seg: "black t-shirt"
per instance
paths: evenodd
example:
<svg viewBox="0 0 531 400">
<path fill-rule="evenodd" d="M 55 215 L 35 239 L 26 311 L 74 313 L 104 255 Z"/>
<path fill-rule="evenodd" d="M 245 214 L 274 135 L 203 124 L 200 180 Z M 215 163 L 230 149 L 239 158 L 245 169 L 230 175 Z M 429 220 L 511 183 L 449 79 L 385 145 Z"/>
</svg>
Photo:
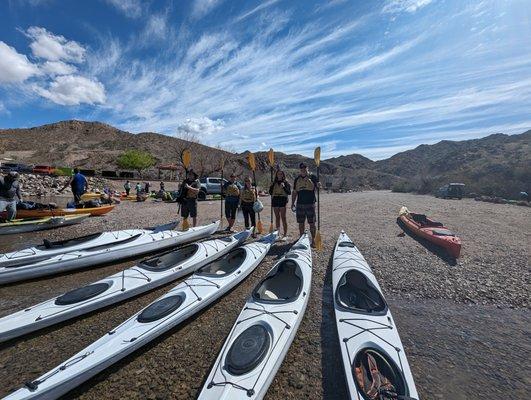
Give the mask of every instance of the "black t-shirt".
<svg viewBox="0 0 531 400">
<path fill-rule="evenodd" d="M 304 177 L 300 175 L 294 180 L 293 190 L 297 192 L 297 204 L 311 204 L 315 203 L 316 199 L 315 193 L 317 188 L 318 178 L 314 175 L 308 175 Z"/>
</svg>

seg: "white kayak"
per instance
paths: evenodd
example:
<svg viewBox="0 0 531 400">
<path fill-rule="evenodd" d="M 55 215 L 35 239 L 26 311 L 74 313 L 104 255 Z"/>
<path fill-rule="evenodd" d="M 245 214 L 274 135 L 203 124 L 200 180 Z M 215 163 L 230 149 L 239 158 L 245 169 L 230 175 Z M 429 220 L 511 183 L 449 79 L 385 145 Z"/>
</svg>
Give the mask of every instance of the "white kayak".
<svg viewBox="0 0 531 400">
<path fill-rule="evenodd" d="M 283 258 L 279 260 L 262 281 L 256 286 L 235 323 L 212 369 L 198 398 L 202 400 L 210 400 L 263 399 L 295 336 L 306 309 L 310 291 L 312 271 L 312 257 L 308 235 L 304 234 Z"/>
<path fill-rule="evenodd" d="M 236 248 L 221 258 L 204 266 L 189 278 L 180 283 L 166 294 L 158 299 L 95 342 L 84 349 L 60 365 L 31 382 L 27 382 L 24 387 L 9 395 L 4 399 L 53 399 L 57 398 L 172 328 L 210 304 L 244 280 L 262 261 L 276 237 L 276 232 L 258 241 Z"/>
<path fill-rule="evenodd" d="M 213 239 L 188 245 L 140 262 L 139 264 L 93 283 L 70 291 L 59 296 L 7 316 L 0 318 L 0 342 L 8 340 L 28 333 L 92 311 L 140 294 L 170 282 L 190 273 L 224 255 L 245 241 L 251 235 L 251 230 L 247 230 L 228 237 Z"/>
<path fill-rule="evenodd" d="M 217 230 L 219 225 L 219 221 L 208 225 L 191 228 L 186 231 L 179 231 L 173 230 L 176 224 L 165 225 L 151 229 L 135 229 L 101 233 L 80 238 L 56 242 L 46 242 L 42 245 L 12 253 L 7 253 L 0 256 L 0 284 L 35 278 L 93 266 L 121 259 L 128 258 L 168 248 L 209 236 Z"/>
<path fill-rule="evenodd" d="M 335 315 L 342 357 L 350 399 L 419 399 L 410 368 L 393 318 L 372 270 L 362 255 L 346 234 L 342 232 L 339 237 L 334 251 L 332 272 Z"/>
</svg>

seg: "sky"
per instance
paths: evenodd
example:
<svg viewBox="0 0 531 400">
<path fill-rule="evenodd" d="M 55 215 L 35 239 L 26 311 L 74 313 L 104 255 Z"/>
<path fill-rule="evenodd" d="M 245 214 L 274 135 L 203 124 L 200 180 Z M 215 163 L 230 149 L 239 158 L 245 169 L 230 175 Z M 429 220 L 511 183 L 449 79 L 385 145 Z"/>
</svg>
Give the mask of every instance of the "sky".
<svg viewBox="0 0 531 400">
<path fill-rule="evenodd" d="M 134 133 L 149 131 L 171 135 L 196 137 L 203 143 L 240 151 L 274 150 L 311 155 L 315 146 L 321 146 L 323 158 L 356 153 L 377 160 L 424 143 L 477 138 L 500 132 L 514 135 L 531 129 L 531 8 L 528 0 L 335 0 L 316 2 L 308 0 L 99 0 L 83 1 L 51 0 L 2 0 L 0 10 L 0 128 L 30 127 L 68 119 L 100 121 Z"/>
</svg>

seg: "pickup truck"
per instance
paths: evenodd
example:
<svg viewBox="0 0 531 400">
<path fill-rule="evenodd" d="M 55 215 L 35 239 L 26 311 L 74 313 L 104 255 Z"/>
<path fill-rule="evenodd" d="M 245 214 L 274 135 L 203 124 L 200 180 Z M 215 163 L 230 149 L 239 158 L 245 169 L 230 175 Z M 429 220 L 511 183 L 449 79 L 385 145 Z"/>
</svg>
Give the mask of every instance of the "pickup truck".
<svg viewBox="0 0 531 400">
<path fill-rule="evenodd" d="M 201 187 L 198 196 L 198 200 L 205 200 L 207 195 L 216 194 L 221 194 L 221 185 L 222 179 L 219 177 L 204 177 L 199 179 Z M 227 182 L 227 180 L 223 178 L 223 184 Z"/>
</svg>

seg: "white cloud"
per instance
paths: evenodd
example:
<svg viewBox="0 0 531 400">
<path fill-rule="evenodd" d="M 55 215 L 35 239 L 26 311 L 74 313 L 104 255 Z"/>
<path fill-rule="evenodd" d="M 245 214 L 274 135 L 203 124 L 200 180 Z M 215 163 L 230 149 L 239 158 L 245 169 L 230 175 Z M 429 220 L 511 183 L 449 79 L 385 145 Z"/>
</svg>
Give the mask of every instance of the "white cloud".
<svg viewBox="0 0 531 400">
<path fill-rule="evenodd" d="M 61 61 L 47 61 L 40 66 L 43 71 L 48 74 L 52 76 L 59 75 L 69 75 L 74 73 L 78 70 L 74 65 L 68 64 Z"/>
<path fill-rule="evenodd" d="M 236 21 L 241 21 L 255 14 L 263 9 L 264 9 L 273 5 L 279 1 L 280 0 L 267 0 L 269 1 L 264 1 L 254 8 L 248 11 L 243 13 L 236 18 Z"/>
<path fill-rule="evenodd" d="M 25 55 L 19 53 L 12 47 L 0 40 L 0 83 L 20 83 L 31 77 L 40 74 L 38 67 L 35 64 L 31 63 Z"/>
<path fill-rule="evenodd" d="M 430 4 L 433 0 L 389 0 L 387 4 L 383 7 L 382 11 L 385 13 L 397 13 L 404 12 L 413 13 L 422 8 Z"/>
<path fill-rule="evenodd" d="M 98 81 L 91 80 L 84 77 L 71 75 L 56 77 L 54 81 L 50 83 L 47 89 L 40 87 L 36 88 L 37 93 L 55 103 L 62 105 L 78 105 L 83 103 L 92 105 L 97 104 L 101 104 L 105 102 L 106 98 L 104 86 Z"/>
<path fill-rule="evenodd" d="M 68 40 L 64 37 L 60 35 L 56 35 L 48 31 L 44 28 L 32 26 L 26 31 L 26 35 L 33 40 L 30 44 L 31 51 L 35 57 L 42 58 L 51 61 L 65 61 L 79 63 L 84 61 L 85 49 L 77 42 Z"/>
<path fill-rule="evenodd" d="M 205 135 L 210 135 L 222 129 L 225 124 L 223 120 L 219 119 L 213 120 L 205 116 L 197 118 L 188 118 L 182 123 L 177 127 L 178 134 L 190 134 L 200 136 Z"/>
<path fill-rule="evenodd" d="M 155 39 L 164 39 L 169 34 L 168 15 L 166 14 L 152 14 L 148 19 L 145 27 L 142 33 L 142 37 L 146 40 Z"/>
<path fill-rule="evenodd" d="M 194 0 L 192 7 L 191 16 L 195 19 L 199 19 L 203 17 L 209 13 L 223 2 L 223 0 Z"/>
<path fill-rule="evenodd" d="M 141 16 L 143 11 L 142 6 L 141 0 L 106 0 L 109 4 L 113 6 L 127 17 L 132 18 L 137 18 Z"/>
</svg>

